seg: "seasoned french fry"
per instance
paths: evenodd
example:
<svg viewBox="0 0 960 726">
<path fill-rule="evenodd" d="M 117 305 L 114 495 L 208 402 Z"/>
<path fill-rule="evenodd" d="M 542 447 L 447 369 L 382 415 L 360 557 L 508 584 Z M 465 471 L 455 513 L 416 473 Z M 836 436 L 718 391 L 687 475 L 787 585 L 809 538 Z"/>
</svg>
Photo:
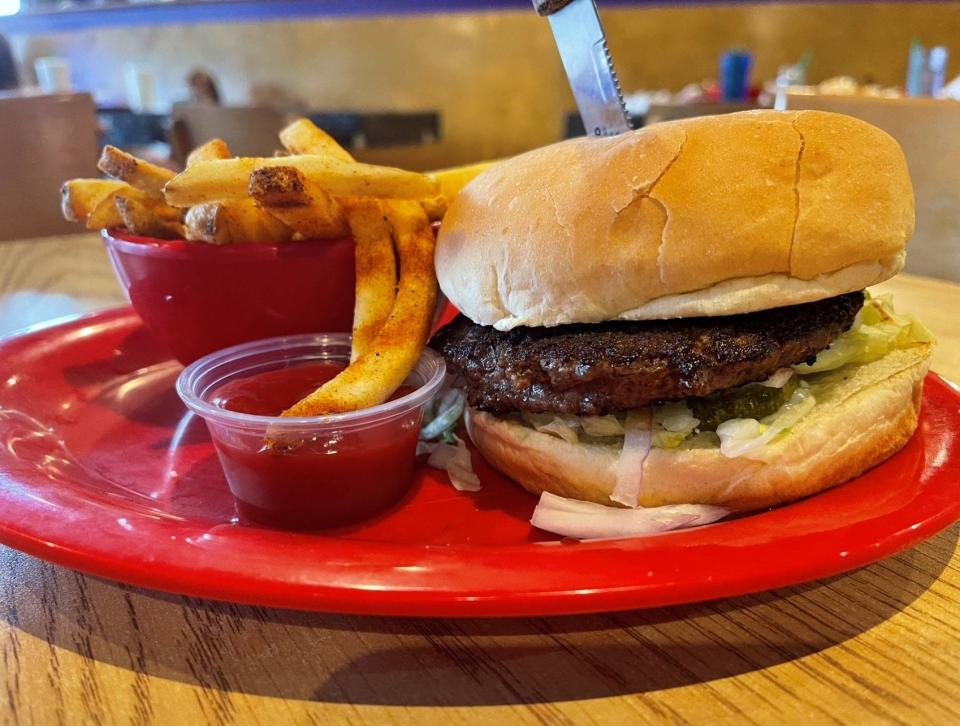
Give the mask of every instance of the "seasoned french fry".
<svg viewBox="0 0 960 726">
<path fill-rule="evenodd" d="M 134 200 L 163 221 L 174 222 L 179 220 L 180 212 L 175 208 L 167 206 L 159 200 L 122 181 L 94 179 L 74 179 L 65 183 L 61 190 L 63 215 L 72 221 L 82 222 L 89 229 L 93 230 L 124 225 L 124 221 L 115 201 L 120 196 Z"/>
<path fill-rule="evenodd" d="M 189 167 L 194 165 L 199 162 L 220 159 L 229 159 L 232 155 L 227 144 L 222 139 L 214 138 L 199 146 L 192 150 L 186 160 L 186 166 Z"/>
<path fill-rule="evenodd" d="M 351 361 L 355 360 L 368 351 L 389 316 L 395 302 L 397 285 L 396 262 L 391 232 L 384 215 L 383 204 L 375 198 L 363 197 L 341 200 L 355 243 L 356 291 L 352 337 Z"/>
<path fill-rule="evenodd" d="M 323 193 L 310 200 L 306 205 L 296 206 L 263 206 L 264 211 L 297 232 L 303 239 L 334 239 L 346 236 L 349 232 L 342 209 L 335 199 Z"/>
<path fill-rule="evenodd" d="M 273 207 L 288 207 L 305 206 L 310 203 L 310 197 L 307 191 L 307 182 L 302 172 L 295 168 L 281 165 L 255 169 L 249 174 L 247 191 L 249 195 L 263 205 Z"/>
<path fill-rule="evenodd" d="M 386 400 L 407 377 L 419 358 L 428 337 L 435 310 L 437 291 L 433 260 L 434 238 L 429 221 L 418 202 L 397 201 L 385 204 L 385 211 L 393 229 L 400 260 L 400 279 L 398 293 L 391 313 L 367 351 L 336 376 L 313 393 L 283 412 L 282 416 L 311 416 L 350 411 L 378 404 Z"/>
<path fill-rule="evenodd" d="M 281 142 L 285 149 L 292 154 L 325 154 L 345 162 L 354 162 L 354 158 L 333 138 L 307 118 L 300 118 L 290 124 L 280 131 L 279 136 Z"/>
<path fill-rule="evenodd" d="M 129 185 L 121 181 L 100 179 L 73 179 L 64 183 L 61 188 L 61 208 L 63 215 L 67 220 L 75 222 L 86 223 L 93 211 L 113 193 L 123 189 L 130 189 Z"/>
<path fill-rule="evenodd" d="M 100 170 L 112 178 L 126 182 L 132 186 L 152 196 L 162 198 L 164 185 L 176 176 L 174 172 L 138 158 L 113 146 L 106 145 L 97 166 Z"/>
<path fill-rule="evenodd" d="M 295 167 L 273 166 L 254 170 L 249 177 L 248 194 L 268 213 L 306 238 L 334 238 L 346 236 L 349 232 L 347 221 L 340 203 L 307 178 Z"/>
<path fill-rule="evenodd" d="M 187 240 L 198 241 L 203 241 L 215 244 L 225 244 L 230 241 L 224 224 L 217 219 L 220 214 L 223 202 L 210 202 L 196 205 L 188 209 L 184 217 L 184 235 Z"/>
<path fill-rule="evenodd" d="M 440 195 L 435 197 L 425 199 L 421 201 L 421 205 L 424 211 L 427 215 L 430 221 L 438 221 L 442 220 L 446 212 L 448 204 L 448 200 L 444 196 Z"/>
<path fill-rule="evenodd" d="M 293 237 L 293 230 L 263 209 L 254 200 L 240 199 L 221 202 L 209 202 L 193 206 L 188 211 L 184 220 L 186 239 L 218 244 L 284 241 Z M 222 139 L 212 139 L 194 150 L 187 158 L 187 167 L 206 161 L 231 158 L 229 147 Z"/>
<path fill-rule="evenodd" d="M 164 195 L 168 204 L 179 207 L 186 207 L 207 202 L 244 199 L 248 196 L 246 192 L 249 176 L 264 159 L 236 157 L 231 159 L 199 162 L 188 168 L 176 176 L 166 185 Z"/>
<path fill-rule="evenodd" d="M 238 158 L 200 162 L 180 173 L 167 183 L 165 190 L 167 203 L 179 207 L 187 207 L 204 202 L 247 198 L 249 176 L 255 169 L 282 166 L 297 168 L 308 179 L 331 196 L 370 196 L 416 200 L 438 196 L 439 183 L 422 174 L 389 167 L 376 166 L 359 163 L 347 163 L 328 156 L 306 155 L 277 158 Z"/>
<path fill-rule="evenodd" d="M 183 236 L 183 229 L 178 216 L 174 218 L 166 217 L 166 209 L 170 209 L 160 201 L 151 205 L 151 200 L 138 199 L 134 196 L 123 196 L 119 192 L 115 198 L 116 207 L 124 224 L 128 230 L 136 234 L 165 239 L 175 239 Z"/>
<path fill-rule="evenodd" d="M 427 172 L 428 176 L 438 184 L 441 194 L 449 203 L 463 187 L 484 171 L 494 165 L 497 161 L 487 161 L 477 163 Z"/>
<path fill-rule="evenodd" d="M 184 222 L 186 239 L 203 241 L 215 244 L 239 244 L 255 242 L 283 241 L 292 238 L 293 231 L 279 220 L 266 213 L 252 200 L 234 200 L 227 202 L 212 202 L 193 206 L 188 210 Z"/>
<path fill-rule="evenodd" d="M 87 229 L 94 230 L 123 226 L 124 223 L 116 204 L 116 196 L 122 193 L 127 194 L 131 191 L 138 191 L 127 185 L 127 190 L 119 190 L 112 193 L 106 198 L 100 202 L 87 218 L 85 225 Z"/>
</svg>

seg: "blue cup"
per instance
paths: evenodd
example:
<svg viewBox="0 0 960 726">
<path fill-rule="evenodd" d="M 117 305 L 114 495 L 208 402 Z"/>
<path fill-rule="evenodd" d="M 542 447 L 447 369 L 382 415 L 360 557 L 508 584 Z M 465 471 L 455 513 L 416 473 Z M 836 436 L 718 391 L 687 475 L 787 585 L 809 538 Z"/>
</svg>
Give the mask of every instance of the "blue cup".
<svg viewBox="0 0 960 726">
<path fill-rule="evenodd" d="M 748 98 L 750 86 L 750 80 L 753 58 L 752 54 L 746 51 L 733 50 L 720 55 L 720 84 L 723 101 L 742 101 Z"/>
</svg>

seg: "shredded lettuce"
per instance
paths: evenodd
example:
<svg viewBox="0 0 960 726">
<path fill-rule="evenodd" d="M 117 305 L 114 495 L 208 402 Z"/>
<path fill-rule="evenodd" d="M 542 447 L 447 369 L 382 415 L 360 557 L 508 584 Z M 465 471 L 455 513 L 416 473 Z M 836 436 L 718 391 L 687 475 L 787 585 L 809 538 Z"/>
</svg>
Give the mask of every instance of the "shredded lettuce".
<svg viewBox="0 0 960 726">
<path fill-rule="evenodd" d="M 848 364 L 863 364 L 878 360 L 894 349 L 920 343 L 934 342 L 934 338 L 926 327 L 914 317 L 895 313 L 891 295 L 872 297 L 868 297 L 849 331 L 842 334 L 825 350 L 820 353 L 812 364 L 801 364 L 794 366 L 794 370 L 801 375 L 833 370 Z"/>
<path fill-rule="evenodd" d="M 677 448 L 693 433 L 700 422 L 692 413 L 688 405 L 682 401 L 665 403 L 654 408 L 653 444 L 654 448 Z"/>
<path fill-rule="evenodd" d="M 570 443 L 579 443 L 581 435 L 596 439 L 623 437 L 625 432 L 624 422 L 615 415 L 595 416 L 579 416 L 562 414 L 522 412 L 519 419 L 539 432 L 551 434 Z"/>
<path fill-rule="evenodd" d="M 447 472 L 451 484 L 459 491 L 478 491 L 481 487 L 480 481 L 473 468 L 470 453 L 464 441 L 454 433 L 462 421 L 466 403 L 466 394 L 460 389 L 451 387 L 444 390 L 425 408 L 422 426 L 416 452 L 417 455 L 428 454 L 427 465 Z"/>
<path fill-rule="evenodd" d="M 699 449 L 719 449 L 720 441 L 715 431 L 701 431 L 692 434 L 683 441 L 678 448 L 682 450 Z"/>
<path fill-rule="evenodd" d="M 424 412 L 424 423 L 421 429 L 420 436 L 421 440 L 430 440 L 441 438 L 448 443 L 452 443 L 450 437 L 462 418 L 466 404 L 466 394 L 460 389 L 451 387 L 439 394 Z"/>
<path fill-rule="evenodd" d="M 794 426 L 813 410 L 816 404 L 816 400 L 807 385 L 801 384 L 787 402 L 774 413 L 760 420 L 749 418 L 728 420 L 718 425 L 716 433 L 720 440 L 720 453 L 729 458 L 742 457 L 751 458 L 762 458 L 759 450 Z"/>
<path fill-rule="evenodd" d="M 608 437 L 623 436 L 625 432 L 625 425 L 613 414 L 602 416 L 586 416 L 578 418 L 578 423 L 580 427 L 586 435 L 594 437 Z"/>
<path fill-rule="evenodd" d="M 428 466 L 446 471 L 451 483 L 456 490 L 473 492 L 481 490 L 481 482 L 473 468 L 470 453 L 464 441 L 453 433 L 453 443 L 437 442 L 433 443 L 422 441 L 418 442 L 416 455 L 429 454 L 427 462 Z"/>
<path fill-rule="evenodd" d="M 570 443 L 591 443 L 612 444 L 624 437 L 626 429 L 625 414 L 597 416 L 580 416 L 560 414 L 522 412 L 518 419 L 541 433 L 547 433 Z M 675 448 L 681 445 L 695 430 L 700 421 L 693 416 L 685 401 L 667 403 L 653 407 L 653 447 L 658 448 Z"/>
<path fill-rule="evenodd" d="M 558 418 L 555 418 L 549 422 L 541 425 L 535 425 L 535 429 L 539 432 L 552 434 L 570 443 L 576 444 L 579 440 L 575 428 Z"/>
<path fill-rule="evenodd" d="M 538 432 L 550 434 L 574 444 L 578 442 L 577 426 L 576 417 L 559 415 L 547 413 L 536 413 L 524 412 L 521 417 Z"/>
<path fill-rule="evenodd" d="M 792 368 L 780 368 L 771 375 L 768 379 L 759 382 L 759 385 L 767 387 L 782 389 L 793 376 L 795 373 Z"/>
</svg>

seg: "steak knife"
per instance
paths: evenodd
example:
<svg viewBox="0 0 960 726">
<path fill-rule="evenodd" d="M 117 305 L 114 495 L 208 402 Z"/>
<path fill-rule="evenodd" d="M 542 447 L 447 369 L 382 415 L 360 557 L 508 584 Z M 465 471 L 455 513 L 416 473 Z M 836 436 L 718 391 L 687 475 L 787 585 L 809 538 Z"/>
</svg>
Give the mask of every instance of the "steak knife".
<svg viewBox="0 0 960 726">
<path fill-rule="evenodd" d="M 533 5 L 537 12 L 548 19 L 585 128 L 588 134 L 596 136 L 610 136 L 620 134 L 632 128 L 630 120 L 609 52 L 605 35 L 594 0 L 533 0 Z"/>
</svg>

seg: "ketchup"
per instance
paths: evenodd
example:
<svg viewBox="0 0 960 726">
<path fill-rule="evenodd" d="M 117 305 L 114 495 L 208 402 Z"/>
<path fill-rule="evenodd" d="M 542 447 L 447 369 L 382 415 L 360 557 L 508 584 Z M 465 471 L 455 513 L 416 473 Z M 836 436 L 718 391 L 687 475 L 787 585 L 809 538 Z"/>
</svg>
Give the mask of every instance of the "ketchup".
<svg viewBox="0 0 960 726">
<path fill-rule="evenodd" d="M 259 436 L 213 438 L 241 517 L 282 528 L 324 528 L 352 524 L 388 508 L 402 497 L 412 482 L 415 450 L 419 433 L 420 409 L 416 408 L 393 420 L 374 422 L 364 427 L 338 429 L 330 424 L 304 431 L 302 440 L 286 451 L 269 450 Z M 338 374 L 344 366 L 320 361 L 261 373 L 226 383 L 214 391 L 210 403 L 235 412 L 274 417 Z M 399 398 L 414 389 L 404 385 L 391 398 Z"/>
</svg>

